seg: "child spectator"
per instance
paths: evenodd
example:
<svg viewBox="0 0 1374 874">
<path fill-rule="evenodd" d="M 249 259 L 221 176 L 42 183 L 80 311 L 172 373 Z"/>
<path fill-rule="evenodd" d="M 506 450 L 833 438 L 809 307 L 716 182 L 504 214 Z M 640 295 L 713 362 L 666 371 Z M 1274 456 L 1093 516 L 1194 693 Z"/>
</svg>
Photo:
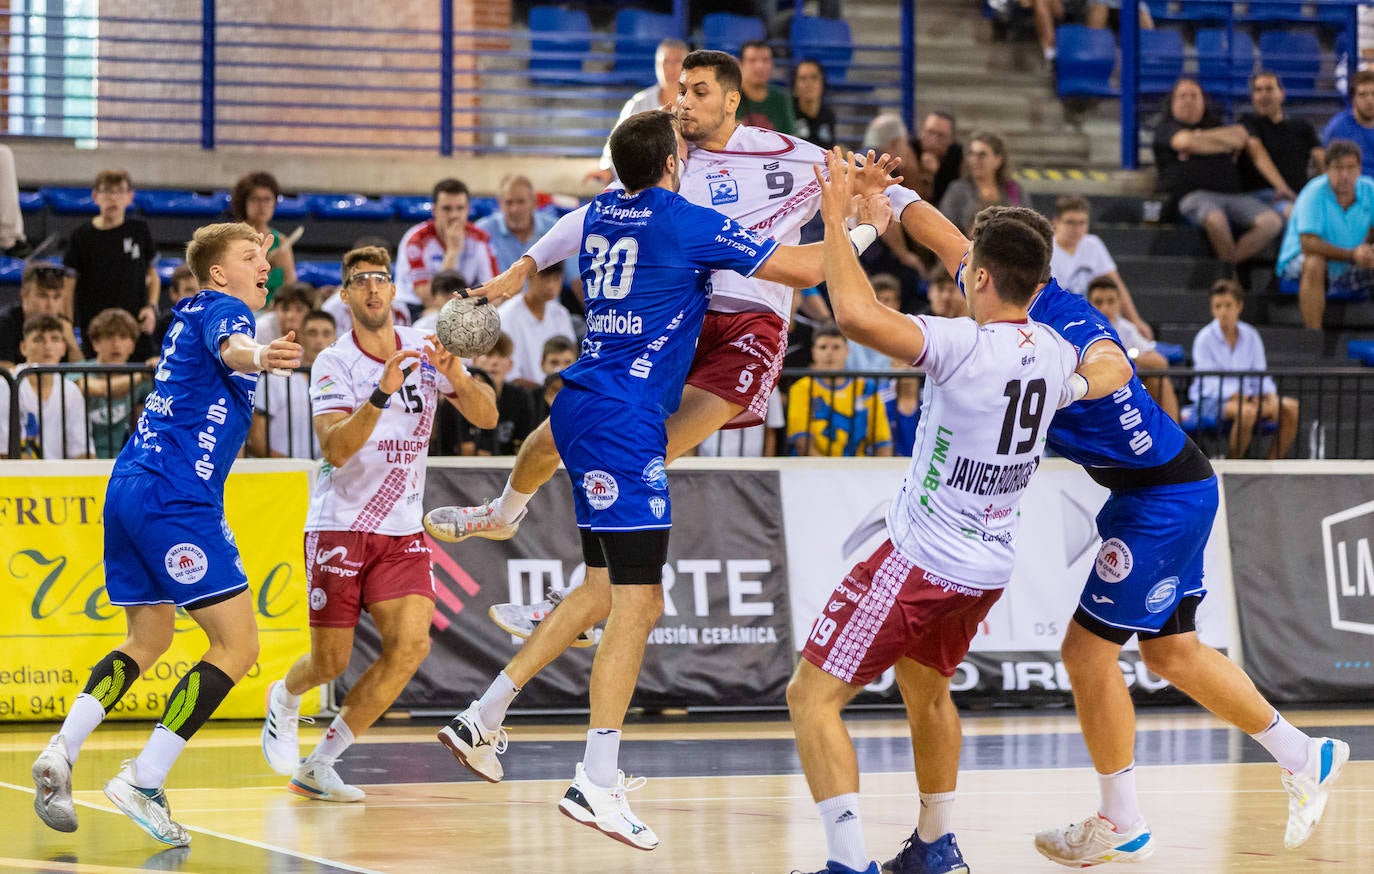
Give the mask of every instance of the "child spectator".
<svg viewBox="0 0 1374 874">
<path fill-rule="evenodd" d="M 152 376 L 139 373 L 109 373 L 90 372 L 70 378 L 78 380 L 86 400 L 86 414 L 94 456 L 98 458 L 113 458 L 117 456 L 134 427 L 144 401 L 153 388 Z M 140 333 L 136 322 L 125 310 L 110 307 L 92 318 L 88 333 L 96 356 L 86 364 L 118 366 L 128 364 Z"/>
<path fill-rule="evenodd" d="M 1090 207 L 1087 199 L 1077 196 L 1067 196 L 1058 198 L 1053 222 L 1054 236 L 1051 264 L 1052 274 L 1061 287 L 1075 294 L 1086 295 L 1091 282 L 1099 278 L 1109 278 L 1118 291 L 1121 312 L 1145 339 L 1153 340 L 1153 333 L 1148 324 L 1141 318 L 1106 246 L 1098 236 L 1089 233 Z"/>
<path fill-rule="evenodd" d="M 443 306 L 456 295 L 466 291 L 469 286 L 461 274 L 453 270 L 439 270 L 433 277 L 430 282 L 416 287 L 416 293 L 421 301 L 423 312 L 415 321 L 413 326 L 425 334 L 436 332 L 438 315 Z"/>
<path fill-rule="evenodd" d="M 575 362 L 578 356 L 578 347 L 573 341 L 565 337 L 557 336 L 545 341 L 541 357 L 541 370 L 545 376 L 540 392 L 535 393 L 535 423 L 541 422 L 548 417 L 553 399 L 562 386 L 561 371 Z"/>
<path fill-rule="evenodd" d="M 22 343 L 24 326 L 31 318 L 41 315 L 57 315 L 63 323 L 67 346 L 66 361 L 77 362 L 82 360 L 80 347 L 76 340 L 72 324 L 64 316 L 66 286 L 72 274 L 69 268 L 57 264 L 42 262 L 31 262 L 25 266 L 21 279 L 20 300 L 11 307 L 0 313 L 0 367 L 8 368 L 24 361 L 20 349 Z"/>
<path fill-rule="evenodd" d="M 866 347 L 852 340 L 848 340 L 848 355 L 846 368 L 851 371 L 866 372 L 885 370 L 889 368 L 889 360 L 887 356 Z M 901 289 L 900 281 L 894 275 L 884 273 L 871 276 L 870 281 L 878 301 L 893 310 L 900 311 Z"/>
<path fill-rule="evenodd" d="M 892 456 L 893 450 L 885 407 L 877 396 L 877 383 L 873 380 L 859 378 L 806 376 L 794 383 L 788 393 L 788 444 L 793 455 L 836 457 L 865 456 Z M 847 356 L 846 340 L 836 326 L 828 325 L 816 331 L 812 340 L 812 369 L 818 371 L 838 371 L 844 369 Z"/>
<path fill-rule="evenodd" d="M 920 418 L 920 397 L 922 389 L 922 380 L 914 375 L 915 368 L 911 364 L 900 359 L 890 359 L 891 369 L 914 372 L 912 376 L 888 380 L 879 391 L 879 397 L 883 402 L 893 440 L 893 455 L 909 458 L 912 454 L 917 428 Z"/>
<path fill-rule="evenodd" d="M 1109 277 L 1104 276 L 1093 279 L 1088 288 L 1087 301 L 1106 316 L 1110 324 L 1117 332 L 1128 355 L 1135 362 L 1137 369 L 1150 370 L 1165 370 L 1169 366 L 1166 358 L 1155 350 L 1155 342 L 1145 337 L 1122 313 L 1122 295 L 1120 289 Z M 1176 422 L 1179 418 L 1179 405 L 1172 382 L 1167 376 L 1142 377 L 1142 383 L 1160 406 Z"/>
<path fill-rule="evenodd" d="M 20 457 L 51 459 L 91 457 L 84 397 L 75 384 L 55 374 L 25 373 L 30 367 L 61 364 L 66 348 L 62 322 L 54 315 L 39 315 L 25 323 L 21 351 L 28 363 L 15 368 L 21 443 Z"/>
<path fill-rule="evenodd" d="M 272 301 L 271 311 L 257 320 L 255 338 L 258 343 L 267 344 L 294 331 L 299 340 L 304 316 L 315 309 L 314 290 L 308 283 L 292 282 L 279 287 Z"/>
<path fill-rule="evenodd" d="M 153 362 L 159 357 L 162 343 L 174 317 L 171 311 L 181 300 L 193 297 L 201 290 L 199 283 L 188 265 L 184 263 L 174 269 L 169 280 L 168 297 L 171 305 L 167 312 L 160 314 L 151 337 L 154 347 Z"/>
<path fill-rule="evenodd" d="M 527 291 L 499 306 L 502 328 L 514 342 L 513 363 L 509 378 L 516 383 L 529 388 L 541 387 L 545 375 L 541 368 L 540 363 L 545 343 L 555 337 L 563 337 L 571 341 L 576 337 L 571 314 L 558 300 L 562 287 L 563 268 L 561 262 L 547 266 L 529 279 Z"/>
<path fill-rule="evenodd" d="M 476 456 L 514 455 L 537 423 L 535 416 L 535 402 L 531 392 L 522 386 L 509 382 L 507 378 L 512 368 L 513 341 L 503 331 L 494 347 L 486 354 L 473 359 L 474 368 L 485 373 L 495 392 L 498 412 L 498 423 L 495 428 L 475 430 L 473 440 Z"/>
<path fill-rule="evenodd" d="M 948 318 L 968 317 L 969 313 L 966 299 L 955 281 L 942 266 L 937 266 L 932 272 L 927 290 L 927 298 L 930 315 Z"/>
<path fill-rule="evenodd" d="M 246 443 L 247 454 L 256 457 L 288 457 L 317 459 L 323 456 L 314 430 L 309 395 L 309 370 L 318 355 L 336 341 L 336 326 L 332 316 L 321 310 L 312 310 L 303 317 L 297 337 L 303 348 L 302 370 L 283 376 L 268 372 L 261 375 L 254 398 L 254 413 Z"/>
<path fill-rule="evenodd" d="M 1286 457 L 1297 434 L 1299 406 L 1295 398 L 1278 396 L 1275 382 L 1268 376 L 1238 376 L 1196 376 L 1190 387 L 1190 399 L 1197 403 L 1199 418 L 1232 422 L 1228 453 L 1231 458 L 1245 458 L 1257 422 L 1278 422 L 1278 435 L 1270 450 L 1269 459 Z M 1238 320 L 1243 308 L 1244 294 L 1239 284 L 1232 280 L 1222 279 L 1213 284 L 1210 294 L 1213 321 L 1199 331 L 1194 341 L 1192 356 L 1197 371 L 1247 372 L 1266 371 L 1267 363 L 1263 342 L 1256 328 Z"/>
</svg>

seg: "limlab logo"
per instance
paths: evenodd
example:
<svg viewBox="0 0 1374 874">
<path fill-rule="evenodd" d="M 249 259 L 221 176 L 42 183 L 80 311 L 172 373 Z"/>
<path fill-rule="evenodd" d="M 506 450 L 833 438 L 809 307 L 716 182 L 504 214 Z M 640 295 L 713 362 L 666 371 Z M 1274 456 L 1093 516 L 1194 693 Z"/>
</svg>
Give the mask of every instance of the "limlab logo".
<svg viewBox="0 0 1374 874">
<path fill-rule="evenodd" d="M 1368 502 L 1326 517 L 1322 521 L 1326 575 L 1332 629 L 1374 636 L 1374 550 L 1370 549 L 1374 536 L 1374 502 Z"/>
<path fill-rule="evenodd" d="M 205 576 L 208 569 L 208 560 L 206 554 L 197 546 L 186 541 L 174 546 L 167 551 L 164 560 L 165 569 L 176 582 L 189 585 L 199 582 Z"/>
</svg>

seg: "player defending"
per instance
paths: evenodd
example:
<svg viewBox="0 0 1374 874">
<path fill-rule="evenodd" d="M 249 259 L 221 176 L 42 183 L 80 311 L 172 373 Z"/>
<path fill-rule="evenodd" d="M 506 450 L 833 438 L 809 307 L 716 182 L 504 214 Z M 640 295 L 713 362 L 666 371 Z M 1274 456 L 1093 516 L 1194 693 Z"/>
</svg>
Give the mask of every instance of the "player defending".
<svg viewBox="0 0 1374 874">
<path fill-rule="evenodd" d="M 341 297 L 352 315 L 353 330 L 322 352 L 311 367 L 311 396 L 314 428 L 326 462 L 314 487 L 304 538 L 312 646 L 271 689 L 261 742 L 268 763 L 277 773 L 293 776 L 288 788 L 296 794 L 323 801 L 350 802 L 362 800 L 364 791 L 344 783 L 333 767 L 342 753 L 388 709 L 427 655 L 434 599 L 429 550 L 422 532 L 421 515 L 428 445 L 439 395 L 446 396 L 475 427 L 495 427 L 497 414 L 492 388 L 474 380 L 457 357 L 413 328 L 394 326 L 392 308 L 395 291 L 388 252 L 380 247 L 364 247 L 344 254 Z M 372 615 L 381 637 L 381 655 L 350 689 L 336 718 L 309 757 L 299 760 L 297 725 L 302 693 L 338 677 L 349 663 L 356 625 L 364 608 Z"/>
<path fill-rule="evenodd" d="M 250 428 L 257 377 L 261 370 L 299 367 L 303 350 L 290 334 L 265 346 L 254 342 L 254 311 L 264 307 L 269 268 L 265 241 L 249 224 L 223 223 L 197 229 L 185 257 L 204 290 L 176 305 L 154 377 L 156 388 L 146 401 L 134 434 L 115 462 L 105 497 L 104 569 L 108 601 L 125 609 L 129 636 L 96 665 L 59 731 L 33 765 L 36 813 L 51 828 L 71 833 L 78 825 L 71 793 L 71 771 L 84 742 L 145 669 L 150 669 L 172 643 L 177 607 L 183 608 L 208 636 L 210 647 L 173 688 L 165 713 L 141 753 L 104 786 L 105 794 L 119 809 L 157 840 L 176 846 L 189 844 L 190 834 L 172 818 L 162 785 L 181 751 L 258 658 L 257 628 L 247 578 L 231 531 L 224 518 L 224 483 Z"/>
<path fill-rule="evenodd" d="M 852 249 L 836 239 L 850 199 L 849 171 L 837 151 L 827 156 L 831 181 L 822 183 L 827 280 L 838 325 L 851 340 L 925 368 L 928 386 L 909 473 L 886 518 L 889 539 L 841 581 L 813 626 L 787 694 L 801 762 L 826 832 L 829 873 L 879 872 L 865 851 L 859 807 L 859 771 L 840 711 L 856 694 L 886 669 L 898 663 L 915 679 L 912 730 L 922 804 L 920 833 L 931 835 L 920 871 L 966 871 L 950 826 L 960 747 L 959 719 L 949 694 L 949 680 L 967 651 L 973 635 L 1011 576 L 1020 497 L 1039 461 L 1053 411 L 1086 394 L 1089 380 L 1073 372 L 1078 362 L 1072 348 L 1046 327 L 1028 319 L 1026 309 L 1051 251 L 1037 235 L 1011 219 L 989 221 L 972 246 L 968 268 L 972 320 L 910 317 L 880 305 Z"/>
</svg>

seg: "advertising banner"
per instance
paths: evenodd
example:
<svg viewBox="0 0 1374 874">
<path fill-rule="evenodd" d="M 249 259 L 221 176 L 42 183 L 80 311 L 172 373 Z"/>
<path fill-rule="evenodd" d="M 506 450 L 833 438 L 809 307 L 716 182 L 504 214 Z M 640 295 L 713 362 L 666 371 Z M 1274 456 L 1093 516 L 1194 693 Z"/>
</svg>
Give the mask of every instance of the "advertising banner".
<svg viewBox="0 0 1374 874">
<path fill-rule="evenodd" d="M 0 462 L 0 680 L 0 720 L 49 720 L 62 718 L 83 686 L 92 667 L 127 636 L 123 609 L 109 605 L 104 589 L 102 512 L 110 463 Z M 308 471 L 292 462 L 293 471 L 253 472 L 240 463 L 227 479 L 226 516 L 236 536 L 250 584 L 260 635 L 260 660 L 215 713 L 217 718 L 262 718 L 267 684 L 281 677 L 294 660 L 309 649 L 309 635 L 301 535 L 308 503 Z M 208 648 L 205 636 L 183 611 L 178 610 L 174 644 L 157 664 L 146 666 L 141 678 L 112 709 L 112 718 L 158 719 L 175 684 Z"/>
<path fill-rule="evenodd" d="M 1009 703 L 1068 698 L 1070 684 L 1058 653 L 1083 585 L 1101 546 L 1094 518 L 1108 494 L 1075 465 L 1050 458 L 1033 477 L 1021 504 L 1016 560 L 1011 583 L 974 638 L 969 655 L 951 682 L 960 700 L 984 698 Z M 886 538 L 885 519 L 890 502 L 899 489 L 907 467 L 902 462 L 844 460 L 844 471 L 822 462 L 784 471 L 782 478 L 783 509 L 786 525 L 794 640 L 800 650 L 835 587 L 854 564 L 866 558 Z M 1229 643 L 1231 592 L 1223 540 L 1214 530 L 1205 555 L 1205 578 L 1209 593 L 1198 613 L 1201 639 L 1224 650 Z M 1121 656 L 1121 669 L 1133 691 L 1152 694 L 1168 685 L 1143 667 L 1133 640 Z M 872 684 L 860 701 L 898 701 L 891 670 Z"/>
<path fill-rule="evenodd" d="M 1276 703 L 1368 701 L 1374 681 L 1374 478 L 1367 474 L 1264 475 L 1228 474 L 1224 481 L 1242 643 L 1247 670 L 1260 689 Z"/>
<path fill-rule="evenodd" d="M 742 470 L 726 472 L 675 470 L 671 473 L 672 527 L 668 560 L 663 570 L 666 610 L 651 634 L 633 704 L 651 707 L 781 705 L 793 662 L 778 474 L 774 471 Z M 562 471 L 535 496 L 517 537 L 499 543 L 476 538 L 457 544 L 431 543 L 437 599 L 431 653 L 396 704 L 399 709 L 460 710 L 481 693 L 516 651 L 520 642 L 496 628 L 485 615 L 492 603 L 541 601 L 547 588 L 564 589 L 580 581 L 585 572 L 568 477 Z M 570 649 L 528 683 L 515 703 L 515 709 L 586 708 L 593 649 Z M 431 466 L 427 475 L 425 506 L 476 504 L 502 491 L 508 470 Z M 354 657 L 336 691 L 341 696 L 378 655 L 378 634 L 370 621 L 359 627 Z"/>
</svg>

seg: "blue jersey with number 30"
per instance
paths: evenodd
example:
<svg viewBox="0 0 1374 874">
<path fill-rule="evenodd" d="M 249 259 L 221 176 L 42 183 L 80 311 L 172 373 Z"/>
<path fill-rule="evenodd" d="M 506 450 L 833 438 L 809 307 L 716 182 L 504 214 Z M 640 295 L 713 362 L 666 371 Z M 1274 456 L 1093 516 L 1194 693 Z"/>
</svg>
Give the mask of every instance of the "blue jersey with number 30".
<svg viewBox="0 0 1374 874">
<path fill-rule="evenodd" d="M 146 400 L 134 434 L 119 455 L 111 475 L 115 477 L 152 473 L 166 480 L 177 494 L 223 503 L 225 478 L 247 435 L 252 417 L 253 401 L 258 375 L 234 372 L 220 358 L 220 344 L 233 333 L 254 337 L 255 319 L 242 300 L 208 289 L 176 305 L 156 371 L 154 390 Z"/>
<path fill-rule="evenodd" d="M 607 191 L 593 200 L 586 213 L 579 267 L 585 288 L 587 332 L 579 359 L 562 373 L 565 382 L 669 416 L 678 408 L 709 298 L 711 270 L 731 270 L 750 277 L 778 246 L 774 240 L 760 240 L 741 225 L 715 211 L 694 205 L 675 193 L 662 188 L 650 188 L 631 196 L 622 191 Z"/>
</svg>

